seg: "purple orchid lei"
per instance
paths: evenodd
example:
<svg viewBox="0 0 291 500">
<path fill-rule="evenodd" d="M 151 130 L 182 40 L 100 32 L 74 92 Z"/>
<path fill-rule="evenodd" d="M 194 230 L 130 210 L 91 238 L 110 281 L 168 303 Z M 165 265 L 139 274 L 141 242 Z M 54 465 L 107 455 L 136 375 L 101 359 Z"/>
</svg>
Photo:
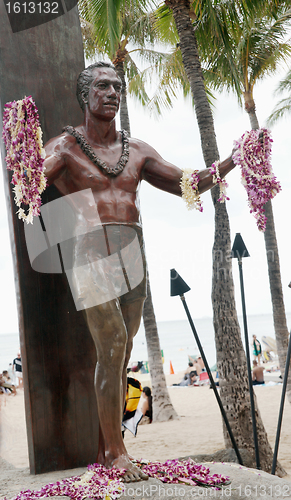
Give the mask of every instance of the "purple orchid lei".
<svg viewBox="0 0 291 500">
<path fill-rule="evenodd" d="M 29 223 L 33 223 L 33 216 L 39 215 L 41 203 L 41 194 L 46 187 L 47 181 L 44 175 L 44 167 L 43 165 L 45 154 L 42 143 L 42 133 L 39 121 L 38 112 L 34 100 L 30 96 L 18 101 L 13 101 L 6 104 L 3 114 L 3 138 L 7 151 L 7 155 L 5 159 L 7 164 L 7 169 L 13 170 L 12 183 L 14 186 L 13 190 L 15 194 L 14 200 L 19 209 L 17 213 L 19 218 Z M 28 206 L 28 214 L 21 206 L 21 204 Z"/>
<path fill-rule="evenodd" d="M 266 129 L 260 129 L 258 130 L 252 130 L 249 132 L 245 132 L 239 140 L 234 142 L 235 147 L 237 148 L 232 157 L 234 163 L 241 166 L 242 183 L 247 191 L 248 201 L 250 209 L 250 213 L 254 213 L 256 220 L 259 231 L 265 231 L 267 218 L 264 214 L 264 205 L 276 195 L 282 189 L 272 171 L 271 160 L 271 146 L 272 142 L 270 131 Z M 260 137 L 263 132 L 263 138 L 261 142 Z"/>
<path fill-rule="evenodd" d="M 35 491 L 27 490 L 22 491 L 12 500 L 37 500 L 42 498 L 60 496 L 66 496 L 73 500 L 82 500 L 87 497 L 99 499 L 114 500 L 119 497 L 124 489 L 124 484 L 122 481 L 122 477 L 124 470 L 115 468 L 107 469 L 103 466 L 98 464 L 88 465 L 88 471 L 82 475 L 64 479 L 44 486 L 39 490 Z"/>
<path fill-rule="evenodd" d="M 210 471 L 209 468 L 195 462 L 190 458 L 182 461 L 176 460 L 169 460 L 163 463 L 157 462 L 149 462 L 142 466 L 142 462 L 136 464 L 142 467 L 142 470 L 150 477 L 158 479 L 165 483 L 173 483 L 175 484 L 182 483 L 194 486 L 199 486 L 210 487 L 216 489 L 220 489 L 230 483 L 229 477 L 218 474 L 210 475 Z"/>
<path fill-rule="evenodd" d="M 108 469 L 98 464 L 88 465 L 88 471 L 80 476 L 76 476 L 43 486 L 40 490 L 34 491 L 28 490 L 22 491 L 12 500 L 37 500 L 42 498 L 58 496 L 66 496 L 73 500 L 82 500 L 87 497 L 96 499 L 113 500 L 119 498 L 125 488 L 124 482 L 122 480 L 124 469 L 116 469 L 115 467 Z M 209 468 L 196 463 L 191 459 L 183 461 L 173 460 L 169 460 L 163 463 L 159 462 L 155 462 L 135 461 L 135 464 L 139 467 L 150 477 L 158 479 L 165 483 L 182 483 L 191 486 L 201 486 L 216 489 L 220 489 L 230 483 L 229 477 L 218 474 L 210 475 Z"/>
</svg>

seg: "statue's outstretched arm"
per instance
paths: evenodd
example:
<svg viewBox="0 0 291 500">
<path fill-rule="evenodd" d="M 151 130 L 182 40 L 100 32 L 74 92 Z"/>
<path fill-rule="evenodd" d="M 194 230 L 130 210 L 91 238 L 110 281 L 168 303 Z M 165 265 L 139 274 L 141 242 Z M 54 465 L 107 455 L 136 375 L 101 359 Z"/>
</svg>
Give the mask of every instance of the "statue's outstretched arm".
<svg viewBox="0 0 291 500">
<path fill-rule="evenodd" d="M 158 188 L 178 196 L 182 196 L 181 186 L 181 182 L 183 175 L 183 171 L 174 165 L 166 161 L 153 149 L 149 148 L 149 154 L 146 159 L 143 171 L 143 179 L 147 181 L 152 185 Z M 215 184 L 212 169 L 207 168 L 196 172 L 199 178 L 198 183 L 198 190 L 200 194 L 212 188 Z M 227 173 L 231 171 L 235 166 L 232 160 L 232 155 L 219 164 L 219 173 L 222 180 Z"/>
</svg>

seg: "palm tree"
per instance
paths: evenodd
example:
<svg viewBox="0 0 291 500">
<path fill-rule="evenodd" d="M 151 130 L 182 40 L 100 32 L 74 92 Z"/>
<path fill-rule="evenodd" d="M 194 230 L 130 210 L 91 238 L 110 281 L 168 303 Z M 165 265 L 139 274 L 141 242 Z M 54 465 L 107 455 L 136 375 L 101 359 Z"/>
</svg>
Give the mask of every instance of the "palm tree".
<svg viewBox="0 0 291 500">
<path fill-rule="evenodd" d="M 219 193 L 217 187 L 212 189 L 212 197 L 215 209 L 215 236 L 213 250 L 213 265 L 212 298 L 217 356 L 217 364 L 220 381 L 220 394 L 234 435 L 239 447 L 249 449 L 254 456 L 254 445 L 249 431 L 251 424 L 250 402 L 247 373 L 246 360 L 235 306 L 234 289 L 230 259 L 226 258 L 231 252 L 229 222 L 225 204 L 218 203 Z M 219 158 L 212 114 L 205 90 L 203 74 L 200 62 L 195 32 L 191 18 L 195 17 L 195 9 L 191 11 L 189 0 L 165 0 L 165 6 L 169 9 L 162 7 L 159 11 L 161 19 L 160 26 L 171 10 L 179 37 L 179 44 L 185 69 L 190 85 L 195 105 L 195 110 L 200 132 L 203 155 L 207 168 Z M 223 20 L 227 14 L 226 3 L 212 5 L 211 1 L 199 2 L 195 4 L 202 8 L 200 17 L 211 21 L 213 39 L 222 37 L 227 46 L 229 42 L 224 22 L 219 19 L 215 7 L 219 7 Z M 272 451 L 258 409 L 256 408 L 258 439 L 260 446 L 261 467 L 267 471 L 271 471 L 272 457 Z M 225 444 L 230 445 L 229 438 L 224 428 Z M 276 469 L 280 474 L 284 473 L 280 466 Z M 232 20 L 237 16 L 236 12 L 232 11 Z M 207 36 L 203 35 L 209 44 L 209 30 Z"/>
<path fill-rule="evenodd" d="M 268 119 L 267 122 L 269 126 L 275 124 L 278 120 L 287 115 L 291 112 L 291 69 L 286 75 L 280 82 L 275 90 L 275 95 L 281 94 L 285 92 L 289 93 L 289 95 L 278 102 Z"/>
<path fill-rule="evenodd" d="M 122 91 L 120 107 L 120 114 L 121 128 L 126 130 L 130 136 L 130 123 L 127 104 L 127 95 L 126 74 L 131 83 L 131 90 L 144 104 L 149 100 L 145 90 L 143 74 L 139 71 L 131 56 L 131 52 L 139 51 L 145 61 L 159 65 L 166 56 L 153 50 L 147 50 L 145 46 L 146 41 L 152 44 L 155 38 L 155 34 L 149 14 L 144 9 L 144 2 L 127 9 L 124 4 L 124 11 L 115 11 L 116 3 L 112 3 L 113 11 L 118 18 L 117 28 L 111 32 L 112 23 L 108 23 L 108 29 L 104 29 L 106 25 L 106 18 L 100 17 L 102 13 L 102 1 L 89 2 L 88 0 L 80 0 L 79 5 L 85 50 L 88 57 L 98 53 L 105 53 L 111 60 L 122 82 Z M 147 270 L 147 297 L 144 304 L 143 317 L 147 346 L 153 397 L 153 421 L 165 421 L 177 418 L 177 414 L 171 402 L 167 387 L 164 373 L 159 339 L 150 286 L 149 276 Z M 139 47 L 139 49 L 126 50 L 129 43 Z"/>
<path fill-rule="evenodd" d="M 255 84 L 264 77 L 275 72 L 279 64 L 291 54 L 290 42 L 286 40 L 291 21 L 291 10 L 283 7 L 277 13 L 276 18 L 271 17 L 266 11 L 264 17 L 256 17 L 246 23 L 241 20 L 231 29 L 231 47 L 226 48 L 223 44 L 211 53 L 208 48 L 204 54 L 206 67 L 205 76 L 206 80 L 214 89 L 219 90 L 223 89 L 232 90 L 236 93 L 240 104 L 244 103 L 245 109 L 249 116 L 252 129 L 258 129 L 259 125 L 253 93 Z M 280 269 L 279 256 L 271 200 L 265 206 L 265 214 L 267 218 L 267 225 L 264 233 L 273 315 L 273 319 L 280 367 L 283 376 L 285 368 L 289 335 L 284 304 Z M 291 370 L 289 370 L 287 389 L 287 396 L 291 404 Z"/>
<path fill-rule="evenodd" d="M 214 320 L 218 358 L 218 366 L 220 374 L 222 398 L 235 436 L 239 446 L 253 451 L 253 446 L 249 434 L 249 429 L 251 425 L 250 404 L 248 389 L 245 354 L 242 346 L 239 326 L 235 309 L 232 275 L 228 257 L 230 250 L 229 224 L 226 212 L 225 206 L 217 203 L 218 194 L 215 188 L 212 194 L 215 205 L 216 217 L 215 215 L 216 229 L 214 249 L 213 280 L 213 290 Z M 195 36 L 192 24 L 189 19 L 191 12 L 189 8 L 189 2 L 185 0 L 170 0 L 166 3 L 172 9 L 180 39 L 179 43 L 186 72 L 195 101 L 196 111 L 201 132 L 203 153 L 207 166 L 210 166 L 213 161 L 219 157 L 215 138 L 213 122 L 205 91 Z M 271 466 L 272 452 L 259 414 L 257 409 L 257 420 L 259 441 L 261 446 L 261 459 L 262 467 L 266 470 L 270 470 Z M 225 31 L 222 25 L 218 25 L 218 32 L 225 37 Z M 277 469 L 278 473 L 283 474 L 282 468 L 278 465 Z M 230 443 L 226 435 L 226 444 Z"/>
</svg>

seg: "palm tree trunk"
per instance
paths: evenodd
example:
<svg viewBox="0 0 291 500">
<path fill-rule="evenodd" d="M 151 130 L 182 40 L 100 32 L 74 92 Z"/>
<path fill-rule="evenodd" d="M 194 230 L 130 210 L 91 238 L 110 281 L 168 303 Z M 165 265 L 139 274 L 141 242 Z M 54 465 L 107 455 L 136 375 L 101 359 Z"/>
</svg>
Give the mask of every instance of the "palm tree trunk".
<svg viewBox="0 0 291 500">
<path fill-rule="evenodd" d="M 122 86 L 120 106 L 120 116 L 121 128 L 127 131 L 130 137 L 131 134 L 130 131 L 130 123 L 127 102 L 127 87 L 125 79 L 124 62 L 127 52 L 126 50 L 120 51 L 117 51 L 115 59 L 113 61 L 114 66 L 117 73 L 122 82 Z"/>
<path fill-rule="evenodd" d="M 289 337 L 283 296 L 278 249 L 271 200 L 265 206 L 265 214 L 267 218 L 266 228 L 264 235 L 267 258 L 270 287 L 273 312 L 273 318 L 276 340 L 278 356 L 282 377 L 284 377 Z M 291 366 L 289 366 L 289 371 L 287 383 L 287 398 L 291 404 Z"/>
<path fill-rule="evenodd" d="M 225 204 L 217 203 L 219 195 L 218 191 L 215 187 L 212 191 L 212 197 L 215 209 L 215 237 L 213 249 L 213 265 L 212 298 L 216 347 L 217 351 L 217 365 L 219 373 L 221 399 L 230 423 L 234 435 L 239 447 L 248 449 L 254 457 L 254 446 L 251 431 L 251 413 L 247 374 L 246 360 L 241 338 L 241 334 L 236 312 L 231 262 L 230 227 Z M 206 95 L 194 29 L 189 16 L 189 0 L 166 0 L 165 3 L 172 9 L 180 40 L 180 47 L 187 76 L 189 80 L 195 105 L 195 110 L 199 127 L 203 154 L 207 168 L 218 158 L 218 151 L 212 114 Z M 272 461 L 272 452 L 258 409 L 256 408 L 257 423 L 260 446 L 260 456 L 262 468 L 267 471 L 271 471 Z M 230 447 L 230 440 L 224 428 L 225 446 Z M 281 468 L 280 473 L 285 473 Z"/>
<path fill-rule="evenodd" d="M 195 111 L 199 129 L 200 131 L 201 145 L 206 166 L 210 167 L 212 163 L 218 159 L 219 155 L 216 140 L 213 119 L 205 90 L 204 81 L 200 61 L 198 55 L 197 44 L 192 22 L 189 16 L 190 9 L 188 0 L 165 0 L 165 4 L 169 6 L 173 12 L 174 17 L 180 40 L 179 46 L 182 54 L 183 62 L 188 79 L 190 83 L 192 94 L 195 100 Z"/>
<path fill-rule="evenodd" d="M 148 357 L 152 387 L 153 407 L 153 422 L 160 421 L 166 421 L 178 418 L 177 414 L 171 402 L 164 373 L 159 339 L 150 286 L 149 275 L 147 270 L 147 297 L 144 304 L 143 317 L 147 345 Z M 122 81 L 122 90 L 120 108 L 120 114 L 121 128 L 126 130 L 130 136 L 130 125 L 126 95 L 126 85 L 124 69 L 123 65 L 124 61 L 119 55 L 113 62 L 117 72 Z"/>
<path fill-rule="evenodd" d="M 245 106 L 245 109 L 249 116 L 251 127 L 254 130 L 259 129 L 259 124 L 256 113 L 256 109 L 255 104 L 252 93 L 251 91 L 247 91 L 243 93 Z"/>
<path fill-rule="evenodd" d="M 264 234 L 269 279 L 273 316 L 273 320 L 275 332 L 278 356 L 282 377 L 284 376 L 289 338 L 283 295 L 279 256 L 273 213 L 271 200 L 265 204 L 265 214 L 267 218 L 266 228 Z M 252 129 L 259 129 L 259 124 L 255 109 L 255 104 L 253 100 L 251 107 L 245 101 L 245 108 L 249 115 Z M 287 398 L 291 404 L 291 364 L 290 362 L 287 384 Z"/>
</svg>

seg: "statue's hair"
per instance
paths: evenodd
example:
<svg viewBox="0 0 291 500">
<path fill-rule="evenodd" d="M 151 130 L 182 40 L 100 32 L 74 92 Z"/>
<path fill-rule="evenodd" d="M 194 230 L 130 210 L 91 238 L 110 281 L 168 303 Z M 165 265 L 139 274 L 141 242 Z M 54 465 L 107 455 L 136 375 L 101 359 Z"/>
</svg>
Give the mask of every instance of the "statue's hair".
<svg viewBox="0 0 291 500">
<path fill-rule="evenodd" d="M 103 67 L 112 69 L 116 71 L 114 66 L 110 63 L 102 61 L 98 61 L 84 69 L 79 75 L 77 81 L 77 86 L 76 93 L 79 104 L 84 113 L 85 108 L 85 104 L 88 100 L 88 96 L 91 84 L 94 79 L 94 69 L 99 68 L 103 68 Z"/>
</svg>

